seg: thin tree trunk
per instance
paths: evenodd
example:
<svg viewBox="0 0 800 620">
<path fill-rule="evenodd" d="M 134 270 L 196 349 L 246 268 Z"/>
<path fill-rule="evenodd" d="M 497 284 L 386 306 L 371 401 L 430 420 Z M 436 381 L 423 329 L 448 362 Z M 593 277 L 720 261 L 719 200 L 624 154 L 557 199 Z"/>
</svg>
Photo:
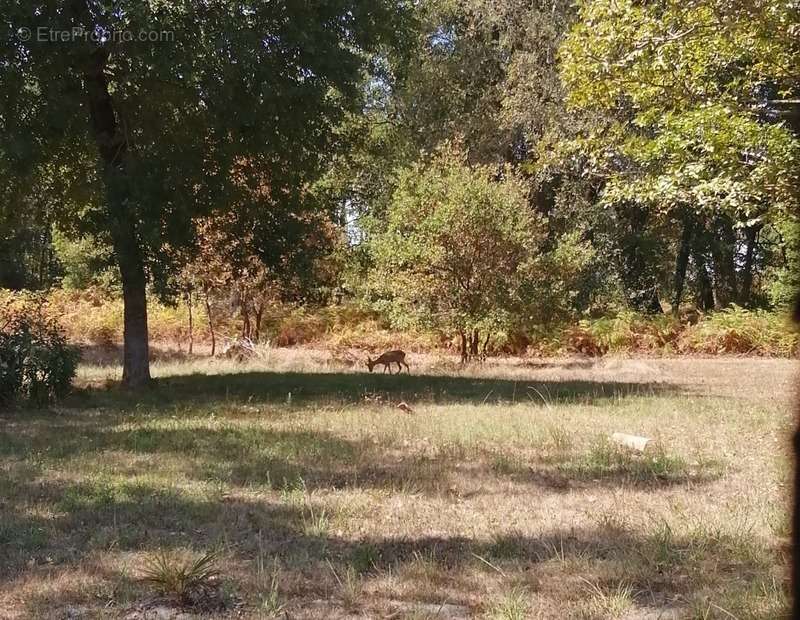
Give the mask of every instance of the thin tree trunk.
<svg viewBox="0 0 800 620">
<path fill-rule="evenodd" d="M 241 305 L 242 323 L 242 338 L 250 339 L 251 335 L 251 327 L 249 307 L 246 302 Z"/>
<path fill-rule="evenodd" d="M 486 337 L 483 343 L 482 350 L 482 358 L 485 362 L 487 355 L 487 350 L 491 335 L 491 332 L 487 330 Z"/>
<path fill-rule="evenodd" d="M 214 324 L 212 315 L 210 302 L 209 295 L 209 288 L 207 284 L 204 284 L 204 301 L 207 315 L 212 345 L 211 354 L 210 354 L 212 358 L 215 354 L 216 346 L 216 342 Z"/>
<path fill-rule="evenodd" d="M 715 299 L 717 308 L 723 308 L 728 306 L 738 298 L 737 290 L 735 256 L 736 237 L 730 218 L 720 217 L 717 223 L 717 238 L 711 242 L 713 263 Z"/>
<path fill-rule="evenodd" d="M 260 341 L 260 332 L 263 314 L 265 304 L 262 299 L 262 302 L 255 306 L 254 338 L 255 343 Z"/>
<path fill-rule="evenodd" d="M 467 337 L 465 332 L 463 329 L 459 331 L 460 337 L 460 345 L 461 363 L 463 364 L 468 361 L 468 350 Z"/>
<path fill-rule="evenodd" d="M 745 306 L 749 305 L 751 298 L 755 249 L 758 233 L 761 227 L 759 226 L 749 226 L 745 228 L 746 247 L 745 258 L 742 273 L 742 283 L 739 300 L 741 305 Z"/>
<path fill-rule="evenodd" d="M 699 304 L 702 310 L 707 312 L 713 309 L 715 304 L 711 280 L 709 276 L 706 257 L 702 247 L 695 247 L 693 253 L 697 275 L 699 299 Z"/>
<path fill-rule="evenodd" d="M 192 296 L 192 292 L 190 289 L 187 293 L 188 319 L 189 322 L 188 331 L 189 342 L 188 347 L 188 353 L 191 355 L 193 352 L 193 311 Z"/>
<path fill-rule="evenodd" d="M 680 244 L 676 260 L 674 279 L 674 294 L 672 306 L 672 313 L 677 316 L 679 312 L 680 303 L 682 299 L 691 246 L 691 242 L 693 230 L 692 221 L 687 215 L 683 222 L 683 230 Z"/>
<path fill-rule="evenodd" d="M 470 341 L 470 348 L 469 350 L 471 359 L 475 359 L 478 355 L 479 351 L 479 333 L 478 329 L 474 329 L 471 336 Z"/>
</svg>

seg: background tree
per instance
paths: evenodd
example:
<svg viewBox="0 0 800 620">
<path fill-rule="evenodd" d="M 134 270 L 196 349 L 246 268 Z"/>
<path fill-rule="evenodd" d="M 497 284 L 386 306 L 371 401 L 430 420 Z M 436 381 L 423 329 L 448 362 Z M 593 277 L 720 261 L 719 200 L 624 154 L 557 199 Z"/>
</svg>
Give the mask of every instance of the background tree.
<svg viewBox="0 0 800 620">
<path fill-rule="evenodd" d="M 525 187 L 507 169 L 500 180 L 492 168 L 468 166 L 459 152 L 442 151 L 426 166 L 417 165 L 402 173 L 384 225 L 372 238 L 375 266 L 371 279 L 375 292 L 390 300 L 388 306 L 397 318 L 422 322 L 460 336 L 462 361 L 478 353 L 480 331 L 486 339 L 493 331 L 507 326 L 520 314 L 535 278 L 537 257 L 543 226 L 527 205 Z"/>
<path fill-rule="evenodd" d="M 669 1 L 643 4 L 634 2 L 594 2 L 581 5 L 580 18 L 562 48 L 562 72 L 573 107 L 598 114 L 598 121 L 573 142 L 571 156 L 584 160 L 590 173 L 602 179 L 600 205 L 641 209 L 656 226 L 671 225 L 678 233 L 671 242 L 674 263 L 673 308 L 681 303 L 690 266 L 698 305 L 705 310 L 735 302 L 751 304 L 755 268 L 769 268 L 768 259 L 786 260 L 757 243 L 764 229 L 771 238 L 796 212 L 796 140 L 780 120 L 774 100 L 797 92 L 796 39 L 798 20 L 796 9 L 790 2 L 728 2 L 706 0 L 688 5 Z"/>
</svg>

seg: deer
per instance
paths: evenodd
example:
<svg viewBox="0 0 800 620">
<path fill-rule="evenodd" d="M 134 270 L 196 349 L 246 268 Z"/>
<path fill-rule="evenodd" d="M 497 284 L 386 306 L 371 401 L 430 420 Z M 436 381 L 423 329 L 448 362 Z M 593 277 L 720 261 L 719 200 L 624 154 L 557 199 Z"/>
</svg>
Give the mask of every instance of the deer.
<svg viewBox="0 0 800 620">
<path fill-rule="evenodd" d="M 396 363 L 398 366 L 398 370 L 396 374 L 400 374 L 404 365 L 410 375 L 410 369 L 408 365 L 405 361 L 405 353 L 401 350 L 392 350 L 382 354 L 377 358 L 373 360 L 368 356 L 366 364 L 371 373 L 375 365 L 382 364 L 384 367 L 384 374 L 388 369 L 391 374 L 391 364 Z"/>
</svg>

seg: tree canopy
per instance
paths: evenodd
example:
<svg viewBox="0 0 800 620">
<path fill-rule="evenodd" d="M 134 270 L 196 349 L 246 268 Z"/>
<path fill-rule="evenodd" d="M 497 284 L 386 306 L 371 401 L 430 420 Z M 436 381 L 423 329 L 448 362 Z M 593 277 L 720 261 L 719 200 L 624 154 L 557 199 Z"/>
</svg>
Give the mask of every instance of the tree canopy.
<svg viewBox="0 0 800 620">
<path fill-rule="evenodd" d="M 147 380 L 146 281 L 164 282 L 175 266 L 175 251 L 194 242 L 193 218 L 219 210 L 240 212 L 254 219 L 254 245 L 266 261 L 278 262 L 302 234 L 307 191 L 337 139 L 334 129 L 346 111 L 357 109 L 362 96 L 358 86 L 368 54 L 396 41 L 404 11 L 403 3 L 345 0 L 325 2 L 213 3 L 75 0 L 41 5 L 20 1 L 4 3 L 6 31 L 0 51 L 0 124 L 4 138 L 0 153 L 0 202 L 5 213 L 25 208 L 45 193 L 62 228 L 77 234 L 88 233 L 112 247 L 121 276 L 126 315 L 125 380 L 134 385 Z"/>
</svg>

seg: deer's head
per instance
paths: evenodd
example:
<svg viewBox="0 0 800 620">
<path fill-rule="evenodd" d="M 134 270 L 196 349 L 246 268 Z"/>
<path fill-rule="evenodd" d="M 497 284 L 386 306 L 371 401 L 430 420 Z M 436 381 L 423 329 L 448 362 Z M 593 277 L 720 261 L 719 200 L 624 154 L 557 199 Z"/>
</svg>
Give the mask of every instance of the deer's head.
<svg viewBox="0 0 800 620">
<path fill-rule="evenodd" d="M 375 364 L 375 360 L 374 362 L 368 355 L 367 361 L 365 363 L 368 368 L 371 373 Z"/>
</svg>

